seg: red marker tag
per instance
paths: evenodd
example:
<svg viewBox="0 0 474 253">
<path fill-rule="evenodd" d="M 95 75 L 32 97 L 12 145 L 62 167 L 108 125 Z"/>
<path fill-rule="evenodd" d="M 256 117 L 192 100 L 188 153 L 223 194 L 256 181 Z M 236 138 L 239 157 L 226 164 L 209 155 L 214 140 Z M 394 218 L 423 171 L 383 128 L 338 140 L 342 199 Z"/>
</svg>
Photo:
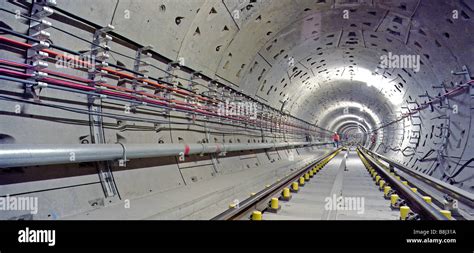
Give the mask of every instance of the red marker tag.
<svg viewBox="0 0 474 253">
<path fill-rule="evenodd" d="M 190 151 L 190 149 L 189 145 L 185 145 L 184 155 L 188 155 Z"/>
</svg>

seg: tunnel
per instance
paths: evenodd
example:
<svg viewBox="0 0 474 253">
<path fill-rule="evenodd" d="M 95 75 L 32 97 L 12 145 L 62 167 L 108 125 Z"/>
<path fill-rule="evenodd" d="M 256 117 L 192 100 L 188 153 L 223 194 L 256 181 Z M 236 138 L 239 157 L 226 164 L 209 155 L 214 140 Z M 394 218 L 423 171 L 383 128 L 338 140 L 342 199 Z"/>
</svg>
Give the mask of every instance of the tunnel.
<svg viewBox="0 0 474 253">
<path fill-rule="evenodd" d="M 470 0 L 84 0 L 10 0 L 0 2 L 0 219 L 5 220 L 438 220 L 472 220 L 474 181 L 474 116 L 473 109 L 474 2 Z"/>
</svg>

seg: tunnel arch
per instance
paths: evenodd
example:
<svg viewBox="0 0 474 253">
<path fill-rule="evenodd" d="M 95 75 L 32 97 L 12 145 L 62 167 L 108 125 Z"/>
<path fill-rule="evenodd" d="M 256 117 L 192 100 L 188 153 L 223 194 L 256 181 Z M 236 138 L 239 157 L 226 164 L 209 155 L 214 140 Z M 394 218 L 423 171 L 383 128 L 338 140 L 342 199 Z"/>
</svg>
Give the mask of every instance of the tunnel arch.
<svg viewBox="0 0 474 253">
<path fill-rule="evenodd" d="M 141 98 L 140 89 L 147 89 L 148 96 L 165 100 L 173 106 L 156 114 L 143 103 L 120 104 L 107 101 L 103 107 L 106 113 L 125 113 L 127 117 L 140 116 L 138 123 L 120 118 L 107 118 L 103 126 L 104 144 L 136 145 L 176 144 L 204 146 L 213 144 L 219 153 L 190 158 L 186 153 L 176 159 L 135 160 L 126 168 L 116 165 L 118 183 L 123 189 L 124 196 L 136 197 L 182 187 L 234 173 L 251 171 L 255 173 L 299 156 L 328 147 L 333 132 L 356 133 L 360 127 L 365 137 L 363 142 L 374 151 L 398 162 L 411 169 L 467 190 L 473 190 L 474 180 L 468 173 L 474 156 L 472 94 L 474 39 L 470 33 L 473 26 L 474 4 L 466 0 L 431 1 L 409 0 L 357 0 L 353 1 L 337 0 L 232 0 L 158 1 L 151 4 L 137 4 L 136 0 L 66 0 L 58 2 L 56 15 L 51 19 L 58 29 L 51 31 L 51 45 L 86 54 L 94 52 L 90 44 L 97 30 L 114 27 L 109 61 L 112 65 L 109 80 L 119 92 L 126 88 L 133 89 L 133 98 Z M 38 104 L 28 104 L 20 114 L 13 111 L 7 113 L 13 120 L 3 120 L 0 136 L 8 136 L 7 144 L 89 144 L 95 138 L 90 126 L 91 117 L 70 115 L 80 110 L 88 110 L 88 101 L 44 88 L 39 95 L 56 102 L 66 100 L 75 107 L 63 114 L 57 114 L 58 107 L 36 109 Z M 238 117 L 224 118 L 203 116 L 219 105 L 213 98 L 239 103 L 257 104 L 255 118 L 245 121 Z M 56 167 L 41 166 L 25 171 L 27 180 L 36 181 L 49 180 L 51 176 L 89 176 L 97 171 L 87 163 L 66 167 L 67 172 L 53 172 Z M 4 23 L 20 35 L 4 34 L 0 36 L 14 37 L 20 45 L 29 42 L 24 36 L 29 33 L 29 26 L 9 15 Z M 411 67 L 384 66 L 384 56 L 418 56 Z M 239 150 L 224 158 L 222 146 L 245 145 L 273 147 L 265 151 Z M 20 50 L 4 50 L 0 54 L 21 64 L 29 60 Z M 154 64 L 144 71 L 136 59 L 149 44 L 152 55 L 146 59 Z M 13 11 L 18 7 L 27 14 L 30 10 L 26 0 L 15 4 L 5 1 L 0 6 Z M 9 95 L 21 97 L 22 89 L 5 85 Z M 319 143 L 312 149 L 289 145 L 301 142 Z M 95 187 L 85 195 L 95 204 L 93 197 L 103 193 Z M 75 70 L 63 70 L 69 75 L 90 74 Z M 13 101 L 2 102 L 2 107 L 13 110 Z M 76 206 L 66 204 L 69 213 L 75 212 Z M 86 200 L 78 209 L 90 210 Z M 140 179 L 140 184 L 126 180 L 136 177 Z M 73 179 L 76 185 L 81 185 L 84 179 Z M 453 10 L 464 14 L 453 18 Z M 189 106 L 185 112 L 177 110 L 184 105 Z M 17 178 L 8 178 L 8 182 L 18 183 Z M 135 71 L 125 76 L 125 68 Z M 368 145 L 370 138 L 375 138 L 373 145 Z M 77 187 L 70 192 L 82 193 Z M 16 187 L 12 193 L 23 192 Z M 277 144 L 288 149 L 277 149 Z M 153 82 L 146 83 L 145 76 Z M 159 87 L 149 87 L 151 83 Z"/>
</svg>

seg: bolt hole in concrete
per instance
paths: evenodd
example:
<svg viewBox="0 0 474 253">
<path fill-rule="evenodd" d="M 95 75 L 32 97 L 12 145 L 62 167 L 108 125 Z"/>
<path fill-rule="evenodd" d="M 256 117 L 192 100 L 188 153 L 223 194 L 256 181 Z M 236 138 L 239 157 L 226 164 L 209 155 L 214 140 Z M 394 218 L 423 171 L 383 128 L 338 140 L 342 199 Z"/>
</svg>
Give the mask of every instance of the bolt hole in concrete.
<svg viewBox="0 0 474 253">
<path fill-rule="evenodd" d="M 159 8 L 161 12 L 165 12 L 166 11 L 166 7 L 163 3 L 162 6 L 161 4 Z"/>
<path fill-rule="evenodd" d="M 0 134 L 0 144 L 11 144 L 15 143 L 15 138 L 9 135 L 4 134 Z"/>
<path fill-rule="evenodd" d="M 175 18 L 175 21 L 176 25 L 180 25 L 182 21 L 184 18 L 184 17 L 179 16 Z"/>
</svg>

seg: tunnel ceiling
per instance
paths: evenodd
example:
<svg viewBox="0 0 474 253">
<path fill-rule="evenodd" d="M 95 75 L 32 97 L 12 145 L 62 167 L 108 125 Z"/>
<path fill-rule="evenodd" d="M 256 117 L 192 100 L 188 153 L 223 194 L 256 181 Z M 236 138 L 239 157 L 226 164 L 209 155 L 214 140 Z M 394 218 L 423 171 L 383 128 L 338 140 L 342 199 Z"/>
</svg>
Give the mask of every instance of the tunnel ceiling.
<svg viewBox="0 0 474 253">
<path fill-rule="evenodd" d="M 270 37 L 263 47 L 259 50 L 255 59 L 263 59 L 269 69 L 255 71 L 251 69 L 260 63 L 256 60 L 247 72 L 248 77 L 263 74 L 256 79 L 261 81 L 255 93 L 276 106 L 289 99 L 285 107 L 292 113 L 313 121 L 324 127 L 328 126 L 323 117 L 333 111 L 342 114 L 343 108 L 356 106 L 368 108 L 382 121 L 387 122 L 393 120 L 407 100 L 413 99 L 435 85 L 451 77 L 448 69 L 438 63 L 442 60 L 434 55 L 441 50 L 449 52 L 441 62 L 456 66 L 458 58 L 449 53 L 451 45 L 449 36 L 441 30 L 433 27 L 446 27 L 446 31 L 451 31 L 453 27 L 447 27 L 450 23 L 446 19 L 428 20 L 429 13 L 438 13 L 450 16 L 446 11 L 450 9 L 423 5 L 422 1 L 373 1 L 322 1 L 300 1 L 300 11 L 294 9 L 282 11 L 276 7 L 264 8 L 266 10 L 276 10 L 268 15 L 272 17 L 277 13 L 281 15 L 277 20 L 283 20 L 283 16 L 296 18 L 288 21 L 288 25 Z M 409 69 L 379 69 L 380 56 L 389 53 L 404 55 L 421 55 L 421 64 L 419 73 Z M 246 87 L 255 86 L 254 82 L 248 82 Z M 263 19 L 262 13 L 258 12 L 257 17 Z M 240 32 L 245 33 L 248 28 L 244 27 Z M 372 116 L 372 124 L 378 122 Z M 346 9 L 348 18 L 343 18 Z M 295 10 L 299 15 L 291 15 Z M 248 24 L 248 26 L 258 26 L 258 24 Z M 275 5 L 272 0 L 268 5 Z"/>
</svg>

